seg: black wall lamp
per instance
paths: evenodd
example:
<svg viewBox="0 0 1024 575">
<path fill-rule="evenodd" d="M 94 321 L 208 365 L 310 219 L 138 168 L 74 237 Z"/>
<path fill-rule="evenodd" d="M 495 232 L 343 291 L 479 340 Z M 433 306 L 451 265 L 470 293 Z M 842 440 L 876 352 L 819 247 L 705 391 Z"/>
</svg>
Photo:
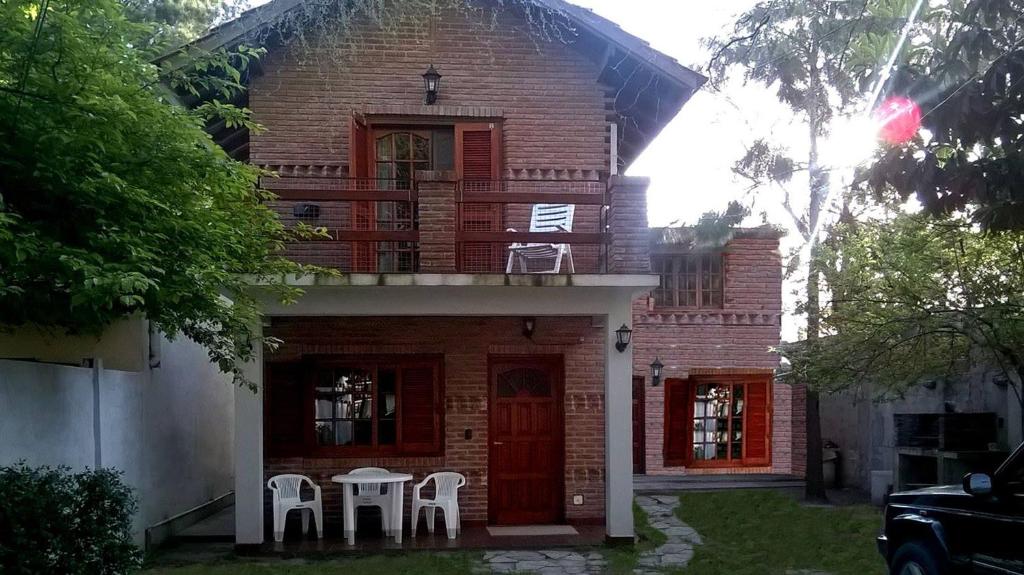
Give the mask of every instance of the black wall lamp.
<svg viewBox="0 0 1024 575">
<path fill-rule="evenodd" d="M 626 324 L 624 324 L 615 331 L 616 337 L 616 342 L 615 347 L 620 352 L 624 352 L 630 343 L 631 339 L 632 331 Z"/>
<path fill-rule="evenodd" d="M 523 324 L 522 333 L 526 338 L 532 339 L 536 324 L 536 318 L 528 317 L 523 319 Z"/>
<path fill-rule="evenodd" d="M 654 361 L 650 364 L 652 381 L 652 387 L 656 387 L 660 385 L 661 382 L 662 372 L 664 366 L 656 356 Z"/>
<path fill-rule="evenodd" d="M 422 76 L 424 81 L 425 95 L 425 103 L 429 105 L 435 103 L 438 95 L 441 76 L 431 63 L 427 71 Z"/>
</svg>

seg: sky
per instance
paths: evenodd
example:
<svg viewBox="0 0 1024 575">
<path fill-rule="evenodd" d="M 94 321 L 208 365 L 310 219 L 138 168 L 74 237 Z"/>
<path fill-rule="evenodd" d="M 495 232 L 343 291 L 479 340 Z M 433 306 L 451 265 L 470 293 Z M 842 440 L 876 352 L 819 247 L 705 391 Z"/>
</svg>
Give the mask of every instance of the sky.
<svg viewBox="0 0 1024 575">
<path fill-rule="evenodd" d="M 705 211 L 724 209 L 731 199 L 753 200 L 761 208 L 774 208 L 744 194 L 749 185 L 735 177 L 730 168 L 753 140 L 763 134 L 795 129 L 790 123 L 791 115 L 778 102 L 767 87 L 730 81 L 717 93 L 707 86 L 695 94 L 679 114 L 628 170 L 629 175 L 651 176 L 652 182 L 649 191 L 649 222 L 653 227 L 675 223 L 694 224 Z M 728 34 L 737 16 L 753 4 L 754 0 L 716 0 L 712 2 L 689 0 L 572 0 L 621 25 L 625 30 L 647 41 L 655 48 L 678 60 L 682 64 L 701 72 L 711 55 L 701 44 L 702 38 Z M 781 223 L 783 213 L 769 216 Z"/>
<path fill-rule="evenodd" d="M 757 225 L 767 221 L 789 231 L 782 241 L 783 254 L 803 245 L 803 240 L 795 231 L 790 217 L 780 205 L 785 192 L 780 188 L 749 190 L 750 184 L 732 173 L 732 167 L 756 139 L 766 137 L 776 142 L 786 142 L 795 158 L 806 157 L 806 127 L 776 98 L 772 88 L 736 77 L 726 80 L 717 91 L 707 85 L 695 94 L 679 113 L 627 171 L 628 175 L 650 176 L 651 180 L 648 196 L 649 225 L 694 224 L 706 211 L 723 211 L 731 200 L 739 200 L 753 209 L 743 225 Z M 702 44 L 702 39 L 715 36 L 729 37 L 736 18 L 754 4 L 756 0 L 570 0 L 615 22 L 625 30 L 649 42 L 652 47 L 701 72 L 710 58 L 710 53 Z M 783 340 L 791 341 L 798 338 L 802 319 L 791 312 L 797 301 L 801 277 L 792 277 L 784 285 Z M 841 136 L 823 146 L 823 156 L 842 157 L 845 138 Z M 794 182 L 791 197 L 795 209 L 800 210 L 805 188 L 800 180 Z"/>
</svg>

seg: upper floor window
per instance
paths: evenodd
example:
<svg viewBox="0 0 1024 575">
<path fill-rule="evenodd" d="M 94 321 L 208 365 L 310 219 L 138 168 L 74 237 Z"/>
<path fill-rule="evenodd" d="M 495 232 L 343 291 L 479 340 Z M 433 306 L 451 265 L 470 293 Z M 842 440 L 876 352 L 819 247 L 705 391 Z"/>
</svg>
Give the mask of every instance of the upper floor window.
<svg viewBox="0 0 1024 575">
<path fill-rule="evenodd" d="M 396 189 L 409 189 L 416 170 L 432 170 L 430 132 L 384 131 L 376 133 L 375 148 L 375 174 L 383 184 L 393 180 Z"/>
<path fill-rule="evenodd" d="M 660 276 L 660 285 L 653 292 L 656 307 L 719 308 L 723 306 L 723 293 L 724 275 L 723 257 L 720 252 L 665 255 L 655 256 L 652 261 L 653 271 Z"/>
</svg>

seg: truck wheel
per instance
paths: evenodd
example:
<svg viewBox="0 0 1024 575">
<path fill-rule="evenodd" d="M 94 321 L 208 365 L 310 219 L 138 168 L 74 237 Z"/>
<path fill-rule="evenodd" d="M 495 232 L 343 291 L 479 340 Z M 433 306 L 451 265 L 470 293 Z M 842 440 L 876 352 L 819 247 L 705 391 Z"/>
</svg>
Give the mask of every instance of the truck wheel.
<svg viewBox="0 0 1024 575">
<path fill-rule="evenodd" d="M 890 575 L 946 575 L 949 571 L 946 562 L 934 545 L 921 541 L 913 541 L 904 544 L 897 549 L 890 566 Z"/>
</svg>

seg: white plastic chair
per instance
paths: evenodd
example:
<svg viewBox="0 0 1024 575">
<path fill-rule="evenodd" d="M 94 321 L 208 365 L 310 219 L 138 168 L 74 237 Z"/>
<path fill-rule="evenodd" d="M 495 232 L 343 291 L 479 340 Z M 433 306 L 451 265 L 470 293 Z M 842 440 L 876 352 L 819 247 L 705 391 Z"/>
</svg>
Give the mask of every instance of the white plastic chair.
<svg viewBox="0 0 1024 575">
<path fill-rule="evenodd" d="M 412 498 L 412 536 L 415 537 L 420 509 L 425 509 L 428 533 L 434 533 L 435 510 L 439 508 L 443 511 L 448 538 L 455 539 L 457 533 L 461 533 L 461 521 L 457 497 L 458 489 L 467 483 L 465 476 L 454 472 L 439 472 L 428 475 L 422 482 L 414 486 Z M 421 498 L 420 493 L 422 488 L 432 481 L 435 483 L 435 497 L 431 500 Z"/>
<path fill-rule="evenodd" d="M 308 477 L 296 474 L 281 474 L 269 479 L 267 485 L 272 490 L 273 502 L 274 539 L 278 542 L 283 541 L 286 518 L 288 512 L 292 510 L 302 510 L 302 531 L 304 535 L 308 532 L 309 522 L 315 518 L 318 538 L 323 538 L 323 526 L 321 488 Z M 303 482 L 310 484 L 314 492 L 313 500 L 302 500 L 300 495 Z"/>
<path fill-rule="evenodd" d="M 530 260 L 543 259 L 553 259 L 552 269 L 536 271 L 532 273 L 560 273 L 560 268 L 563 255 L 567 258 L 569 272 L 574 274 L 574 264 L 570 245 L 566 243 L 557 244 L 547 243 L 514 243 L 509 246 L 509 255 L 507 264 L 506 273 L 512 273 L 514 262 L 518 260 L 520 268 L 520 273 L 529 273 L 528 264 Z M 574 205 L 568 204 L 535 204 L 532 209 L 530 228 L 529 232 L 571 232 L 574 213 Z M 508 228 L 507 231 L 515 232 L 515 228 Z"/>
<path fill-rule="evenodd" d="M 382 483 L 359 483 L 354 485 L 353 504 L 357 510 L 361 507 L 377 507 L 381 509 L 382 527 L 385 533 L 391 533 L 392 495 L 389 493 L 382 493 Z M 351 470 L 350 475 L 381 473 L 390 473 L 387 469 L 375 467 L 364 467 Z M 401 485 L 391 484 L 387 489 L 401 488 Z"/>
</svg>

